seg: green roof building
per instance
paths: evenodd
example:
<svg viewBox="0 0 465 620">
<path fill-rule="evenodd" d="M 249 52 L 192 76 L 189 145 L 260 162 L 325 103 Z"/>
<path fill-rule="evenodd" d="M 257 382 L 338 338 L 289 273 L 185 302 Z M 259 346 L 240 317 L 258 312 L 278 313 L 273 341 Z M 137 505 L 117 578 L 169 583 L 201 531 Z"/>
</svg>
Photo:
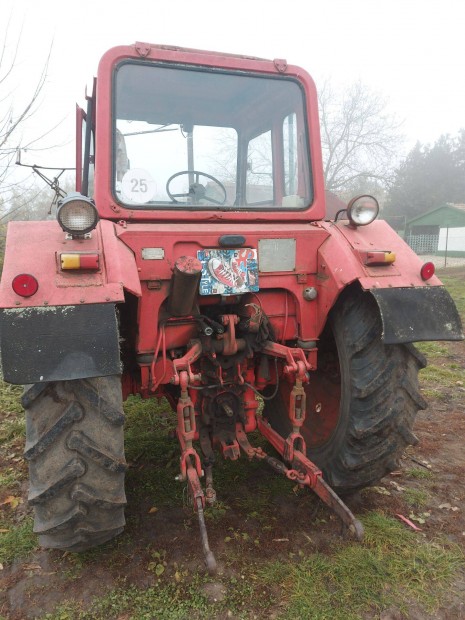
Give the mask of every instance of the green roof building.
<svg viewBox="0 0 465 620">
<path fill-rule="evenodd" d="M 405 239 L 417 254 L 431 254 L 446 255 L 452 257 L 465 257 L 465 204 L 453 205 L 449 204 L 429 211 L 406 222 Z"/>
</svg>

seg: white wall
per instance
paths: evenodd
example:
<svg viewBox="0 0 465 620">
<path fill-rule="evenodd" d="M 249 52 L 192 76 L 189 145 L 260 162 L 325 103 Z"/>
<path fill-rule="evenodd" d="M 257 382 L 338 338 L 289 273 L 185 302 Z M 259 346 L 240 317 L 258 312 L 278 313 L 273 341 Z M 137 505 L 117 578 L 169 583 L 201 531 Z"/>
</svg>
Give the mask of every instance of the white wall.
<svg viewBox="0 0 465 620">
<path fill-rule="evenodd" d="M 460 228 L 449 228 L 447 233 L 447 228 L 441 228 L 439 236 L 438 251 L 445 251 L 446 247 L 446 238 L 447 240 L 447 251 L 460 251 L 465 253 L 465 227 Z"/>
</svg>

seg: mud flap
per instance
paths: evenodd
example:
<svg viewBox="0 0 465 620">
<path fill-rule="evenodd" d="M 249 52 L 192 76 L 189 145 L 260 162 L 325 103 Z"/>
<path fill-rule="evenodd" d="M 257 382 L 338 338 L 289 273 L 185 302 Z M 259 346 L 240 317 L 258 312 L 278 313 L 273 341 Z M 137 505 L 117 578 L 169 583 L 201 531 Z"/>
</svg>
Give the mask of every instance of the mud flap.
<svg viewBox="0 0 465 620">
<path fill-rule="evenodd" d="M 460 340 L 464 338 L 461 322 L 457 309 L 448 291 L 443 287 L 434 287 L 371 289 L 370 292 L 374 297 L 380 309 L 383 327 L 383 340 L 385 344 L 397 344 L 421 341 L 446 340 Z"/>
<path fill-rule="evenodd" d="M 114 304 L 90 304 L 79 306 L 60 306 L 5 309 L 0 310 L 0 351 L 3 377 L 5 381 L 16 384 L 56 381 L 112 375 L 121 373 L 118 326 Z"/>
</svg>

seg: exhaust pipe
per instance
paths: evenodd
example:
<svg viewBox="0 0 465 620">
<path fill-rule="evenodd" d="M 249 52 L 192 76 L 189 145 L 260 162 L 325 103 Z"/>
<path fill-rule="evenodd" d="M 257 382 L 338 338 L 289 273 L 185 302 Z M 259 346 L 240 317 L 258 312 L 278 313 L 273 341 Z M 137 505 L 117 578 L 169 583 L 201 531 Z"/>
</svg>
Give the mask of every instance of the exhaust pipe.
<svg viewBox="0 0 465 620">
<path fill-rule="evenodd" d="M 181 317 L 190 315 L 197 296 L 200 279 L 201 279 L 202 265 L 200 260 L 194 257 L 186 256 L 182 256 L 176 260 L 171 281 L 171 288 L 168 299 L 168 310 L 171 315 L 175 317 Z"/>
</svg>

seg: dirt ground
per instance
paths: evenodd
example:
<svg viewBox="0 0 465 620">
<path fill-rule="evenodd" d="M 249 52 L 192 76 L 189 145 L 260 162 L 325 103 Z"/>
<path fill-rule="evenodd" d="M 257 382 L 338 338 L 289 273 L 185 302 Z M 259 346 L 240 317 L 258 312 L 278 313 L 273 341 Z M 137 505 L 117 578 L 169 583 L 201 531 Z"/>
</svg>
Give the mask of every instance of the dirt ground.
<svg viewBox="0 0 465 620">
<path fill-rule="evenodd" d="M 151 473 L 156 476 L 158 464 L 143 454 L 132 465 L 128 492 L 127 529 L 117 540 L 82 556 L 61 552 L 36 549 L 26 556 L 4 564 L 0 574 L 0 618 L 19 620 L 45 617 L 66 600 L 80 601 L 85 609 L 94 597 L 100 597 L 122 584 L 145 588 L 155 584 L 159 570 L 174 576 L 203 572 L 203 562 L 196 521 L 189 508 L 176 499 L 155 505 L 152 493 L 133 490 Z M 438 532 L 465 549 L 465 487 L 464 483 L 465 385 L 458 381 L 450 387 L 441 387 L 438 395 L 428 396 L 428 409 L 419 413 L 415 429 L 420 442 L 406 451 L 399 470 L 381 481 L 380 486 L 351 498 L 348 502 L 353 512 L 359 515 L 378 508 L 390 516 L 403 515 L 420 528 L 426 537 L 433 538 Z M 211 546 L 217 556 L 222 574 L 241 577 L 231 555 L 224 553 L 231 539 L 242 542 L 238 548 L 238 566 L 247 554 L 255 561 L 262 561 L 299 552 L 303 548 L 326 553 L 340 537 L 340 522 L 310 494 L 278 493 L 273 503 L 273 526 L 264 530 L 260 513 L 273 473 L 253 464 L 241 464 L 234 486 L 221 487 L 222 474 L 228 480 L 230 463 L 226 465 L 217 485 L 221 507 L 207 519 Z M 465 618 L 465 583 L 458 579 L 446 603 L 431 616 L 412 608 L 408 617 L 414 620 L 426 619 L 457 620 Z M 434 358 L 435 365 L 452 362 L 465 369 L 465 342 L 449 343 L 447 355 Z M 26 467 L 21 458 L 20 444 L 11 453 L 2 456 L 0 470 L 4 471 L 9 467 Z M 208 581 L 202 586 L 204 594 L 214 600 L 226 596 L 221 582 Z M 27 516 L 27 483 L 24 479 L 19 490 L 24 501 L 16 508 Z M 406 618 L 395 609 L 386 609 L 379 617 L 386 620 Z M 165 459 L 163 467 L 176 469 L 175 463 Z M 406 499 L 414 497 L 416 492 L 419 500 L 416 507 Z M 114 618 L 124 619 L 129 616 L 115 614 Z M 267 618 L 278 617 L 268 610 Z M 414 469 L 419 477 L 407 475 Z M 259 535 L 259 548 L 253 542 Z M 176 454 L 176 442 L 171 453 Z"/>
</svg>

